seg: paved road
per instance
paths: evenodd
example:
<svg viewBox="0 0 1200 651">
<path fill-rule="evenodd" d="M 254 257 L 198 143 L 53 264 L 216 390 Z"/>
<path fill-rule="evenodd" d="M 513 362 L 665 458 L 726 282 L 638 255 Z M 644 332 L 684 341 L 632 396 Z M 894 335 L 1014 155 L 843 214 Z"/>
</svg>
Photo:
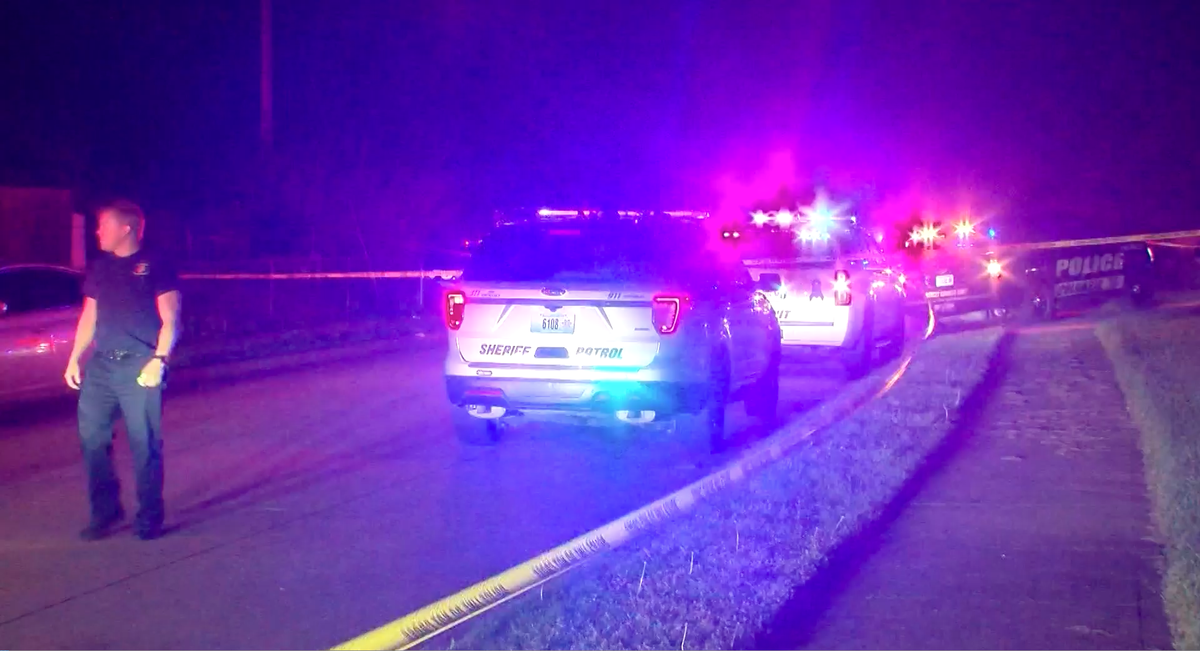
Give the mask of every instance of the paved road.
<svg viewBox="0 0 1200 651">
<path fill-rule="evenodd" d="M 42 406 L 35 412 L 8 415 L 0 431 L 0 648 L 327 648 L 548 549 L 700 477 L 716 463 L 703 441 L 674 439 L 641 431 L 622 437 L 600 430 L 537 426 L 518 431 L 498 447 L 466 447 L 453 437 L 440 374 L 441 347 L 255 377 L 176 392 L 167 403 L 166 465 L 170 536 L 145 543 L 123 531 L 109 540 L 86 544 L 75 537 L 86 518 L 84 483 L 70 405 Z M 842 375 L 835 365 L 790 368 L 783 395 L 788 412 L 808 410 L 842 386 Z M 119 437 L 117 456 L 127 505 L 132 506 L 128 451 Z M 744 431 L 752 424 L 738 405 L 731 413 L 731 425 Z"/>
</svg>

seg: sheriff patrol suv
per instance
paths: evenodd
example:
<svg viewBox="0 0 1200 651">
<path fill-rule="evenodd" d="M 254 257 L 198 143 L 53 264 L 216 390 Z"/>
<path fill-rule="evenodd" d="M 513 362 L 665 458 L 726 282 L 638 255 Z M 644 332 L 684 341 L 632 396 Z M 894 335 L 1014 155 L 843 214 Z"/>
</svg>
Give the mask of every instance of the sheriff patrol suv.
<svg viewBox="0 0 1200 651">
<path fill-rule="evenodd" d="M 725 406 L 741 398 L 750 414 L 767 422 L 775 420 L 779 393 L 780 331 L 768 299 L 757 290 L 746 268 L 707 231 L 702 214 L 541 210 L 532 218 L 504 220 L 475 250 L 460 279 L 445 295 L 445 314 L 449 343 L 445 366 L 446 387 L 459 436 L 469 442 L 494 442 L 504 426 L 523 416 L 526 420 L 559 420 L 563 417 L 640 424 L 671 420 L 683 430 L 700 430 L 717 450 L 725 444 Z"/>
<path fill-rule="evenodd" d="M 801 214 L 783 210 L 752 215 L 755 226 L 741 233 L 743 260 L 767 294 L 780 322 L 784 350 L 806 349 L 837 354 L 850 376 L 861 376 L 872 367 L 874 351 L 882 347 L 884 357 L 896 356 L 903 348 L 905 333 L 905 278 L 872 237 L 852 219 L 809 210 Z"/>
</svg>

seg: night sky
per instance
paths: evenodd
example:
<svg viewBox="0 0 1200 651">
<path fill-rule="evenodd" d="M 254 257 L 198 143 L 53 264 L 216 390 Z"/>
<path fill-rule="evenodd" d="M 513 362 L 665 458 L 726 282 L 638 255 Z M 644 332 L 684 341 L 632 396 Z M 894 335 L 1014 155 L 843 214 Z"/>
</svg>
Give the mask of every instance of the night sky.
<svg viewBox="0 0 1200 651">
<path fill-rule="evenodd" d="M 1200 24 L 1187 2 L 901 0 L 546 2 L 467 0 L 274 0 L 276 167 L 286 211 L 319 222 L 350 204 L 364 220 L 382 228 L 402 212 L 408 223 L 450 223 L 501 205 L 582 205 L 734 208 L 789 183 L 805 186 L 820 178 L 847 193 L 871 197 L 878 215 L 901 215 L 917 207 L 988 215 L 1035 237 L 1108 234 L 1200 226 L 1200 130 L 1195 119 L 1200 83 Z M 0 0 L 0 85 L 0 181 L 10 183 L 68 182 L 93 192 L 119 192 L 196 219 L 254 187 L 258 177 L 258 0 L 163 1 Z"/>
</svg>

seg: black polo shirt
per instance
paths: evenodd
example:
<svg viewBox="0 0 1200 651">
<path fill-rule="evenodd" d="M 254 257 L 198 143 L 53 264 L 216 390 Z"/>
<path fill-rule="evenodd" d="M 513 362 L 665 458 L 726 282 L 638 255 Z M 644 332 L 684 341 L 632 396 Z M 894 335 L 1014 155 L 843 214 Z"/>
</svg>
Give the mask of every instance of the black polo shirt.
<svg viewBox="0 0 1200 651">
<path fill-rule="evenodd" d="M 103 253 L 89 265 L 83 287 L 84 295 L 95 299 L 97 306 L 97 318 L 94 342 L 98 351 L 152 352 L 156 348 L 158 336 L 162 323 L 157 308 L 157 297 L 170 291 L 179 289 L 179 280 L 175 268 L 160 256 L 153 255 L 143 249 L 128 257 L 120 257 L 110 253 Z"/>
</svg>

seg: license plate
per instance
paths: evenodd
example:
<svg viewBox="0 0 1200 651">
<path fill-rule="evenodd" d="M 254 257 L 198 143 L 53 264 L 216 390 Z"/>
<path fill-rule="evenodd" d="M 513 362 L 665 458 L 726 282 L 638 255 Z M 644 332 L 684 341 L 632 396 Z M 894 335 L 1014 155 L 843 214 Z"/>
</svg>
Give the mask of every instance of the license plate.
<svg viewBox="0 0 1200 651">
<path fill-rule="evenodd" d="M 533 318 L 531 325 L 531 332 L 540 333 L 549 333 L 574 334 L 574 315 L 549 313 L 540 315 Z"/>
<path fill-rule="evenodd" d="M 936 287 L 946 287 L 954 285 L 954 276 L 951 274 L 945 274 L 936 276 L 935 281 Z"/>
</svg>

